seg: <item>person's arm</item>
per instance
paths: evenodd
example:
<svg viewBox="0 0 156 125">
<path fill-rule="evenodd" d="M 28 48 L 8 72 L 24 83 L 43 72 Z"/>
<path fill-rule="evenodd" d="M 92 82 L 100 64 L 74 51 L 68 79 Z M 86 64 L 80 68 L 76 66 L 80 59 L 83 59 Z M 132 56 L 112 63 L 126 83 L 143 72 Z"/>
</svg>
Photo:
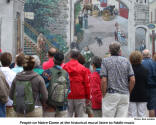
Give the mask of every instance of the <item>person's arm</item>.
<svg viewBox="0 0 156 125">
<path fill-rule="evenodd" d="M 46 102 L 48 98 L 48 92 L 46 88 L 45 83 L 42 77 L 40 77 L 40 85 L 39 83 L 40 86 L 39 87 L 40 91 L 39 89 L 41 96 L 41 100 L 44 102 Z"/>
<path fill-rule="evenodd" d="M 108 72 L 106 66 L 106 65 L 104 58 L 101 64 L 101 69 L 100 73 L 101 79 L 101 86 L 102 96 L 104 97 L 106 93 L 107 89 L 107 86 L 108 82 L 107 84 L 108 76 Z"/>
<path fill-rule="evenodd" d="M 4 104 L 5 103 L 8 101 L 9 90 L 9 86 L 7 82 L 3 76 L 0 76 L 0 102 Z"/>
<path fill-rule="evenodd" d="M 134 87 L 135 83 L 135 78 L 136 77 L 132 76 L 129 78 L 129 92 L 131 93 Z"/>
<path fill-rule="evenodd" d="M 88 76 L 88 72 L 86 70 L 84 73 L 84 83 L 85 89 L 86 99 L 89 100 L 90 100 L 90 85 Z"/>
<path fill-rule="evenodd" d="M 92 88 L 91 87 L 92 91 L 92 95 L 90 96 L 93 96 L 97 99 L 95 101 L 99 103 L 101 102 L 102 97 L 101 84 L 100 82 L 102 81 L 100 80 L 96 77 L 92 77 L 91 75 L 90 80 L 90 85 Z"/>
<path fill-rule="evenodd" d="M 70 82 L 68 72 L 66 78 L 67 79 L 67 83 L 66 84 L 68 91 L 66 96 L 69 96 L 67 95 L 71 92 L 70 87 Z"/>
<path fill-rule="evenodd" d="M 15 88 L 15 84 L 16 80 L 14 79 L 12 83 L 11 88 L 9 94 L 10 99 L 12 99 L 13 100 Z"/>
<path fill-rule="evenodd" d="M 129 61 L 128 63 L 128 71 L 129 85 L 129 92 L 131 93 L 134 87 L 135 83 L 135 78 L 133 69 L 131 64 L 130 63 Z"/>
<path fill-rule="evenodd" d="M 107 89 L 107 77 L 102 77 L 101 82 L 101 86 L 102 96 L 104 97 L 106 93 Z"/>
</svg>

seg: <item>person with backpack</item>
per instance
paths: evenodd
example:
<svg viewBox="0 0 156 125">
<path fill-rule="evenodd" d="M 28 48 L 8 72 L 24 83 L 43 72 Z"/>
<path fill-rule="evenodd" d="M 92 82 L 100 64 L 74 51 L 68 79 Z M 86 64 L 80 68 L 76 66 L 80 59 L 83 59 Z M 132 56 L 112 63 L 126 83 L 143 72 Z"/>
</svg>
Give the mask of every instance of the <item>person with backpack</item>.
<svg viewBox="0 0 156 125">
<path fill-rule="evenodd" d="M 43 79 L 42 77 L 33 71 L 34 65 L 35 65 L 35 61 L 33 57 L 28 55 L 24 57 L 24 61 L 23 68 L 25 70 L 17 74 L 12 84 L 11 89 L 9 95 L 10 97 L 13 101 L 13 106 L 17 117 L 41 117 L 43 116 L 42 105 L 44 106 L 45 102 L 46 102 L 48 97 L 48 93 Z"/>
<path fill-rule="evenodd" d="M 9 90 L 9 86 L 5 78 L 4 74 L 0 71 L 0 117 L 6 117 L 6 108 L 5 104 L 8 102 Z"/>
<path fill-rule="evenodd" d="M 67 105 L 67 97 L 69 89 L 69 84 L 68 73 L 64 70 L 62 69 L 61 64 L 62 64 L 64 59 L 64 55 L 62 53 L 58 52 L 54 55 L 54 67 L 48 70 L 51 72 L 50 80 L 48 88 L 48 98 L 47 105 L 44 112 L 44 117 L 66 117 L 67 111 L 66 113 Z"/>
<path fill-rule="evenodd" d="M 71 91 L 68 95 L 68 117 L 73 117 L 73 115 L 77 117 L 84 117 L 85 111 L 84 113 L 84 109 L 86 105 L 86 103 L 87 105 L 90 99 L 90 89 L 88 76 L 88 72 L 87 72 L 85 67 L 81 64 L 77 60 L 80 53 L 77 51 L 72 50 L 70 53 L 70 61 L 64 65 L 63 69 L 65 69 L 68 73 L 69 74 L 70 86 Z"/>
<path fill-rule="evenodd" d="M 95 58 L 94 56 L 91 62 L 92 68 L 93 66 L 93 71 L 91 75 L 90 76 L 90 81 L 91 97 L 91 103 L 94 116 L 95 117 L 102 117 L 102 97 L 101 84 L 101 80 L 100 75 L 101 65 L 102 59 L 99 57 L 95 56 Z"/>
</svg>

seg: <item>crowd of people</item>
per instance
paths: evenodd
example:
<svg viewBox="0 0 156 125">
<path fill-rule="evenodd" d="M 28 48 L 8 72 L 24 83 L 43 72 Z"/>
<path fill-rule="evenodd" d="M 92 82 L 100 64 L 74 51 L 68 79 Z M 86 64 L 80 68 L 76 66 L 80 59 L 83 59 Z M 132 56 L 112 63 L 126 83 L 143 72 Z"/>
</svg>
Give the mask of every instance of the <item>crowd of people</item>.
<svg viewBox="0 0 156 125">
<path fill-rule="evenodd" d="M 156 113 L 155 111 L 156 107 L 156 54 L 151 58 L 150 51 L 146 49 L 141 52 L 135 51 L 131 53 L 129 59 L 122 56 L 120 45 L 118 42 L 112 42 L 109 47 L 110 56 L 106 57 L 102 59 L 97 56 L 92 57 L 90 65 L 90 69 L 85 67 L 86 61 L 84 56 L 78 50 L 71 50 L 70 54 L 70 58 L 68 62 L 64 62 L 64 55 L 55 48 L 49 48 L 48 55 L 49 60 L 41 64 L 39 57 L 35 55 L 30 56 L 19 53 L 16 57 L 14 66 L 12 66 L 12 57 L 11 53 L 7 52 L 2 53 L 0 57 L 1 64 L 0 71 L 0 117 L 88 117 L 112 117 L 155 117 Z"/>
</svg>

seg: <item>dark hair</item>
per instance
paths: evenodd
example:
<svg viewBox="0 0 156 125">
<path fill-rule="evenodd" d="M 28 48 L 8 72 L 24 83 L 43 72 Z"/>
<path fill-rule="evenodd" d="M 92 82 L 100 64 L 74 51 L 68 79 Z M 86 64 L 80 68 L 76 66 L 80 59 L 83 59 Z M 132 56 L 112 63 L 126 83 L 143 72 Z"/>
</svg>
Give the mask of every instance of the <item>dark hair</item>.
<svg viewBox="0 0 156 125">
<path fill-rule="evenodd" d="M 81 52 L 73 50 L 70 52 L 70 56 L 72 59 L 76 59 L 77 60 L 80 53 Z"/>
<path fill-rule="evenodd" d="M 102 60 L 100 57 L 96 56 L 95 55 L 92 59 L 91 64 L 95 66 L 97 68 L 101 68 L 101 64 Z"/>
<path fill-rule="evenodd" d="M 133 51 L 135 52 L 132 52 L 129 58 L 132 65 L 134 65 L 141 64 L 143 56 L 142 56 L 141 52 L 137 51 Z"/>
<path fill-rule="evenodd" d="M 86 62 L 84 56 L 81 54 L 79 54 L 77 59 L 80 64 L 84 65 Z"/>
<path fill-rule="evenodd" d="M 59 52 L 57 52 L 54 56 L 54 61 L 55 65 L 61 65 L 63 63 L 64 57 L 63 53 Z"/>
<path fill-rule="evenodd" d="M 20 54 L 16 56 L 16 63 L 18 66 L 22 66 L 24 62 L 24 55 L 25 54 L 21 53 Z"/>
<path fill-rule="evenodd" d="M 117 42 L 113 42 L 115 43 L 111 43 L 109 46 L 109 50 L 112 56 L 118 56 L 120 51 L 120 44 Z"/>
<path fill-rule="evenodd" d="M 9 52 L 5 52 L 3 53 L 2 53 L 1 57 L 0 57 L 2 65 L 3 66 L 5 67 L 10 66 L 12 60 L 12 56 Z"/>
<path fill-rule="evenodd" d="M 26 55 L 24 58 L 24 62 L 23 67 L 24 71 L 29 71 L 33 70 L 35 64 L 35 60 L 33 56 Z"/>
</svg>

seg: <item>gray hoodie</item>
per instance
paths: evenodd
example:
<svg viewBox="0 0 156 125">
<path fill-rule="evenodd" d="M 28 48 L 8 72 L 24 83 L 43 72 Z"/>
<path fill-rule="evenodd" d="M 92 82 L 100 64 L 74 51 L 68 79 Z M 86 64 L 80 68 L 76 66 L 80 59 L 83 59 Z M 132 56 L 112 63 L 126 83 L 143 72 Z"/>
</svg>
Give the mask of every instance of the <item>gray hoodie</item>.
<svg viewBox="0 0 156 125">
<path fill-rule="evenodd" d="M 46 102 L 46 101 L 48 98 L 48 93 L 46 88 L 45 83 L 42 77 L 33 71 L 23 71 L 19 73 L 18 73 L 13 81 L 9 95 L 12 100 L 13 98 L 13 97 L 15 89 L 15 85 L 17 80 L 26 81 L 31 80 L 32 86 L 33 96 L 35 101 L 35 105 L 40 106 L 41 106 L 41 100 L 42 102 Z"/>
</svg>

